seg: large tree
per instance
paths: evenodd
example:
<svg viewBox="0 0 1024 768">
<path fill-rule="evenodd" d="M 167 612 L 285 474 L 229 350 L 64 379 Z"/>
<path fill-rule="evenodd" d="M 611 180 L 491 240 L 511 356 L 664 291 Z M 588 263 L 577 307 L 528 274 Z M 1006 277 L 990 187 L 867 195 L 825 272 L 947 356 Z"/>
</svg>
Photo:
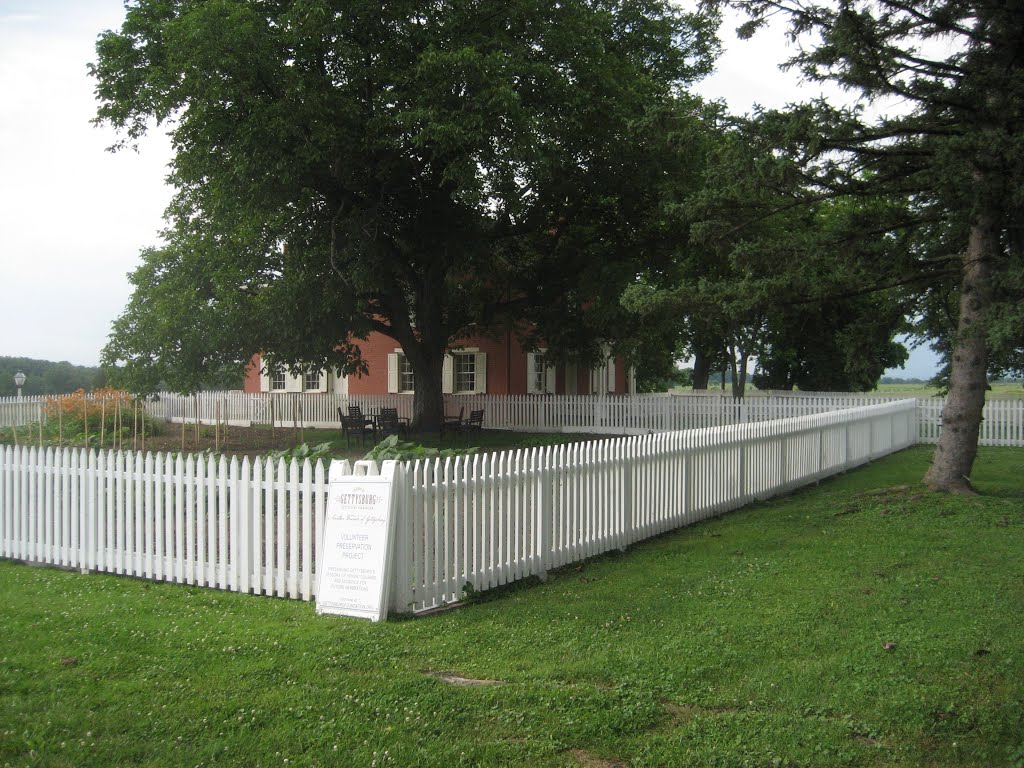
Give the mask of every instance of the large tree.
<svg viewBox="0 0 1024 768">
<path fill-rule="evenodd" d="M 949 394 L 943 416 L 943 431 L 925 482 L 935 489 L 968 491 L 986 390 L 986 372 L 994 346 L 1021 346 L 1014 334 L 1021 329 L 1022 293 L 1005 287 L 1020 284 L 1022 214 L 1024 200 L 1024 4 L 1002 0 L 839 0 L 819 3 L 802 0 L 726 0 L 751 14 L 743 33 L 751 33 L 769 17 L 789 19 L 791 36 L 804 44 L 790 63 L 812 80 L 834 82 L 873 101 L 897 100 L 899 107 L 869 121 L 861 108 L 839 109 L 820 101 L 765 118 L 784 148 L 802 159 L 811 186 L 821 193 L 905 199 L 910 216 L 898 226 L 918 237 L 912 260 L 879 265 L 863 289 L 902 284 L 924 292 L 946 281 L 949 265 L 960 265 L 955 332 L 950 343 Z"/>
<path fill-rule="evenodd" d="M 714 28 L 707 18 L 682 13 L 664 0 L 513 0 L 496 4 L 461 0 L 374 2 L 363 0 L 134 0 L 120 30 L 101 34 L 92 71 L 97 81 L 98 119 L 121 130 L 127 145 L 155 124 L 167 125 L 175 150 L 170 177 L 178 191 L 170 208 L 169 248 L 150 254 L 136 278 L 136 294 L 108 347 L 107 361 L 142 364 L 173 348 L 179 360 L 244 361 L 257 350 L 288 366 L 360 370 L 359 340 L 375 329 L 400 343 L 416 374 L 415 421 L 424 428 L 436 425 L 443 411 L 440 368 L 452 339 L 532 319 L 556 347 L 561 340 L 593 349 L 601 324 L 583 320 L 597 293 L 635 275 L 638 254 L 628 233 L 645 200 L 638 187 L 656 121 L 647 118 L 684 85 L 709 70 Z M 212 322 L 217 332 L 173 339 L 173 329 L 190 324 L 145 319 L 174 305 L 149 301 L 151 295 L 172 296 L 183 289 L 198 314 L 186 333 Z M 190 285 L 187 270 L 202 264 L 202 286 Z M 166 345 L 146 336 L 152 326 L 163 332 Z"/>
<path fill-rule="evenodd" d="M 650 326 L 672 331 L 685 352 L 694 359 L 694 388 L 706 388 L 711 370 L 731 369 L 734 396 L 743 397 L 747 360 L 757 357 L 759 388 L 873 389 L 884 368 L 905 360 L 905 348 L 893 342 L 908 304 L 905 295 L 892 289 L 885 295 L 860 295 L 856 289 L 876 261 L 905 260 L 906 237 L 879 234 L 865 238 L 880 223 L 905 219 L 904 208 L 884 201 L 835 201 L 810 185 L 799 163 L 778 153 L 757 120 L 727 117 L 717 105 L 704 105 L 703 119 L 691 125 L 692 136 L 683 152 L 701 156 L 695 167 L 701 181 L 667 190 L 675 223 L 673 256 L 667 268 L 649 269 L 623 294 L 622 303 Z"/>
</svg>

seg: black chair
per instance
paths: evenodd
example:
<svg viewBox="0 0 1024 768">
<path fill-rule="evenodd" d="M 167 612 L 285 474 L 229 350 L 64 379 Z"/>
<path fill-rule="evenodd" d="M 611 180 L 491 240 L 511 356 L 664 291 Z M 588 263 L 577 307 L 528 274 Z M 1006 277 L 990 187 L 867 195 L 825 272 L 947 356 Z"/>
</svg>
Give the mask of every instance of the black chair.
<svg viewBox="0 0 1024 768">
<path fill-rule="evenodd" d="M 365 418 L 361 413 L 361 409 L 357 407 L 349 407 L 349 416 L 345 415 L 342 407 L 337 408 L 347 446 L 351 446 L 351 439 L 353 435 L 358 435 L 360 439 L 360 445 L 365 444 L 366 435 L 371 435 L 376 443 L 377 430 L 375 422 L 371 419 Z"/>
<path fill-rule="evenodd" d="M 377 418 L 377 428 L 381 435 L 396 434 L 407 438 L 409 430 L 409 420 L 398 415 L 397 408 L 382 408 L 380 414 Z"/>
<path fill-rule="evenodd" d="M 481 432 L 484 413 L 483 409 L 471 411 L 469 418 L 461 422 L 458 426 L 458 431 L 462 434 L 468 435 Z"/>
<path fill-rule="evenodd" d="M 440 427 L 441 436 L 443 437 L 446 431 L 453 431 L 457 433 L 461 426 L 465 409 L 465 408 L 461 406 L 458 416 L 454 416 L 444 415 Z"/>
</svg>

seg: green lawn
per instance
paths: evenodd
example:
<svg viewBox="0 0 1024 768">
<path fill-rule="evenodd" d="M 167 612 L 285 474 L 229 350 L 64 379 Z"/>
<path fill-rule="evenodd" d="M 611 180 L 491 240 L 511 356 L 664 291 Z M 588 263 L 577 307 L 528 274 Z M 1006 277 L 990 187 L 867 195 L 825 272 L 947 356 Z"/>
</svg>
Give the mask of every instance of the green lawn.
<svg viewBox="0 0 1024 768">
<path fill-rule="evenodd" d="M 900 383 L 902 384 L 879 384 L 876 391 L 878 394 L 889 395 L 895 394 L 904 395 L 908 397 L 926 398 L 940 395 L 939 389 L 921 384 Z M 991 384 L 986 396 L 989 399 L 1024 398 L 1024 386 L 1018 383 L 1001 382 Z"/>
<path fill-rule="evenodd" d="M 315 614 L 310 604 L 0 563 L 0 766 L 770 766 L 1020 766 L 1024 758 L 1024 449 L 981 449 L 975 480 L 985 495 L 969 499 L 930 494 L 918 485 L 930 452 L 921 446 L 814 488 L 554 573 L 546 584 L 526 584 L 460 610 L 381 625 Z M 501 685 L 452 685 L 429 674 L 445 671 Z"/>
</svg>

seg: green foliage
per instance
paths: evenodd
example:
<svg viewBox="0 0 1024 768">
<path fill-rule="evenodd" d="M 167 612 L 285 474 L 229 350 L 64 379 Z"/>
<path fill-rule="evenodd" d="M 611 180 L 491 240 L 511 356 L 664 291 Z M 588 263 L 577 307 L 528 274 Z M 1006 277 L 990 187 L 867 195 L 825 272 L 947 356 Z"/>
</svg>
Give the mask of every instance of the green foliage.
<svg viewBox="0 0 1024 768">
<path fill-rule="evenodd" d="M 479 449 L 475 447 L 457 448 L 446 448 L 442 449 L 427 447 L 417 443 L 400 440 L 397 435 L 390 435 L 380 442 L 363 457 L 368 460 L 382 461 L 386 460 L 407 461 L 413 461 L 418 459 L 455 457 L 475 454 Z"/>
<path fill-rule="evenodd" d="M 668 189 L 664 203 L 677 223 L 671 237 L 676 249 L 666 267 L 649 270 L 622 294 L 622 304 L 650 330 L 659 329 L 672 340 L 662 347 L 674 351 L 674 358 L 694 358 L 694 387 L 706 388 L 712 371 L 733 369 L 734 394 L 741 394 L 747 360 L 756 356 L 761 368 L 761 386 L 781 389 L 796 386 L 846 390 L 871 388 L 884 368 L 903 361 L 905 352 L 892 339 L 905 324 L 903 317 L 910 305 L 906 296 L 893 290 L 872 296 L 847 295 L 876 264 L 903 261 L 907 246 L 900 237 L 865 240 L 860 233 L 905 214 L 903 208 L 887 201 L 830 202 L 810 187 L 793 157 L 779 155 L 755 124 L 725 117 L 709 107 L 691 133 L 700 140 L 680 148 L 699 169 L 703 184 Z M 650 376 L 656 382 L 666 367 L 661 360 Z"/>
<path fill-rule="evenodd" d="M 983 449 L 976 479 L 983 496 L 955 499 L 911 485 L 929 459 L 925 448 L 903 452 L 810 489 L 638 544 L 627 551 L 549 572 L 547 582 L 502 592 L 463 608 L 411 621 L 381 622 L 316 615 L 311 604 L 104 574 L 85 574 L 0 562 L 4 636 L 0 664 L 0 765 L 155 766 L 166 768 L 274 765 L 483 766 L 561 768 L 585 760 L 636 766 L 811 766 L 815 768 L 1007 766 L 1020 761 L 1024 720 L 1024 664 L 1019 626 L 1024 597 L 1019 565 L 1023 541 L 1021 449 Z M 445 672 L 504 685 L 454 686 L 428 673 Z"/>
<path fill-rule="evenodd" d="M 132 392 L 146 394 L 165 389 L 180 393 L 190 393 L 209 388 L 239 388 L 244 380 L 243 367 L 256 350 L 246 336 L 247 314 L 260 310 L 244 296 L 224 301 L 218 287 L 227 277 L 214 256 L 200 247 L 201 243 L 185 247 L 176 239 L 162 249 L 148 249 L 141 254 L 142 263 L 129 277 L 133 291 L 127 310 L 114 321 L 108 342 L 100 356 L 111 381 Z"/>
<path fill-rule="evenodd" d="M 311 446 L 305 442 L 293 447 L 267 453 L 267 459 L 274 461 L 283 460 L 287 462 L 296 461 L 301 462 L 307 460 L 314 464 L 317 460 L 327 460 L 331 458 L 333 451 L 331 443 L 327 442 Z"/>
<path fill-rule="evenodd" d="M 170 376 L 184 390 L 221 365 L 240 367 L 258 350 L 276 365 L 362 370 L 359 340 L 378 330 L 400 343 L 416 375 L 415 418 L 418 427 L 437 426 L 443 410 L 440 383 L 443 355 L 451 340 L 470 334 L 522 329 L 521 319 L 534 320 L 554 348 L 593 351 L 608 319 L 585 317 L 584 309 L 633 278 L 642 249 L 628 235 L 649 212 L 646 183 L 657 171 L 651 141 L 661 109 L 681 88 L 711 70 L 715 17 L 684 13 L 666 0 L 624 4 L 571 0 L 554 5 L 521 0 L 501 4 L 326 1 L 171 3 L 141 0 L 129 6 L 122 29 L 101 34 L 92 71 L 97 81 L 98 121 L 114 126 L 130 144 L 154 122 L 169 125 L 176 150 L 170 177 L 177 189 L 165 248 L 151 253 L 133 279 L 135 294 L 116 326 L 103 360 L 124 366 L 139 384 Z"/>
<path fill-rule="evenodd" d="M 673 361 L 671 366 L 666 370 L 637 370 L 637 391 L 641 393 L 663 393 L 675 388 L 688 388 L 693 386 L 693 368 L 680 369 Z"/>
<path fill-rule="evenodd" d="M 948 402 L 943 431 L 928 481 L 931 486 L 963 491 L 976 450 L 986 374 L 1016 371 L 1021 362 L 1024 325 L 1024 142 L 1024 63 L 1019 54 L 1024 5 L 1019 2 L 976 3 L 951 0 L 855 0 L 808 5 L 800 0 L 723 0 L 750 14 L 744 33 L 752 33 L 769 18 L 787 21 L 790 38 L 801 42 L 789 64 L 811 81 L 830 82 L 860 95 L 862 103 L 885 103 L 877 118 L 867 119 L 863 107 L 837 108 L 823 100 L 757 115 L 756 126 L 779 158 L 793 158 L 809 198 L 844 197 L 857 200 L 865 215 L 858 242 L 883 246 L 856 253 L 845 296 L 897 288 L 914 301 L 911 314 L 921 318 L 917 330 L 933 338 L 950 363 Z M 892 244 L 896 258 L 879 258 Z"/>
<path fill-rule="evenodd" d="M 23 396 L 67 394 L 79 389 L 90 389 L 105 385 L 105 378 L 100 368 L 96 367 L 74 365 L 67 362 L 56 362 L 27 358 L 0 356 L 0 397 L 9 397 L 17 395 L 17 389 L 14 383 L 14 376 L 19 369 L 26 374 L 26 382 L 22 389 Z"/>
<path fill-rule="evenodd" d="M 892 337 L 903 327 L 904 306 L 900 303 L 877 294 L 849 299 L 838 299 L 827 304 L 800 308 L 797 312 L 785 307 L 775 310 L 758 355 L 758 369 L 752 378 L 753 385 L 762 390 L 787 390 L 795 388 L 807 391 L 841 392 L 868 391 L 876 387 L 883 371 L 904 363 L 910 353 Z"/>
</svg>

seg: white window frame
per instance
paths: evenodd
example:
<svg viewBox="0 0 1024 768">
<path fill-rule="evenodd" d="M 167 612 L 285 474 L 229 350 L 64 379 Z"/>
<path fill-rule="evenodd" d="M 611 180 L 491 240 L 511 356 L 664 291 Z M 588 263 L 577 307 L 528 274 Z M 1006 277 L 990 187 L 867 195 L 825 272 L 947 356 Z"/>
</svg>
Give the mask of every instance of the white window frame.
<svg viewBox="0 0 1024 768">
<path fill-rule="evenodd" d="M 486 360 L 487 354 L 473 349 L 460 349 L 453 353 L 446 354 L 443 362 L 442 373 L 442 393 L 447 394 L 486 394 Z M 408 365 L 408 359 L 401 348 L 395 348 L 394 352 L 388 353 L 387 392 L 394 394 L 414 394 L 415 381 L 412 377 L 413 388 L 403 388 L 404 378 L 414 376 L 410 366 L 406 372 L 402 369 Z M 455 361 L 454 356 L 460 354 L 470 354 L 475 355 L 473 381 L 474 389 L 454 391 L 455 371 Z"/>
<path fill-rule="evenodd" d="M 554 394 L 556 390 L 556 371 L 554 367 L 546 363 L 547 348 L 542 348 L 527 354 L 527 376 L 526 389 L 528 394 Z M 542 367 L 538 370 L 538 365 Z"/>
<path fill-rule="evenodd" d="M 487 353 L 479 351 L 478 347 L 463 347 L 455 350 L 445 355 L 442 371 L 442 390 L 444 394 L 487 394 Z M 456 389 L 456 375 L 457 365 L 456 356 L 472 355 L 474 359 L 474 367 L 472 389 Z"/>
<path fill-rule="evenodd" d="M 275 366 L 270 368 L 268 376 L 268 387 L 270 392 L 282 392 L 287 390 L 288 375 L 283 366 Z"/>
<path fill-rule="evenodd" d="M 307 392 L 319 392 L 321 389 L 323 379 L 321 371 L 310 371 L 303 374 L 303 390 Z"/>
<path fill-rule="evenodd" d="M 414 393 L 415 389 L 415 374 L 409 361 L 407 356 L 403 353 L 398 353 L 398 393 Z M 403 386 L 408 378 L 409 387 Z"/>
<path fill-rule="evenodd" d="M 477 355 L 473 352 L 460 351 L 452 353 L 453 367 L 453 394 L 471 394 L 477 392 Z M 459 370 L 461 365 L 464 370 Z"/>
<path fill-rule="evenodd" d="M 391 394 L 413 394 L 415 385 L 415 375 L 402 348 L 395 348 L 393 352 L 387 354 L 387 391 Z M 412 387 L 402 388 L 407 376 Z"/>
</svg>

